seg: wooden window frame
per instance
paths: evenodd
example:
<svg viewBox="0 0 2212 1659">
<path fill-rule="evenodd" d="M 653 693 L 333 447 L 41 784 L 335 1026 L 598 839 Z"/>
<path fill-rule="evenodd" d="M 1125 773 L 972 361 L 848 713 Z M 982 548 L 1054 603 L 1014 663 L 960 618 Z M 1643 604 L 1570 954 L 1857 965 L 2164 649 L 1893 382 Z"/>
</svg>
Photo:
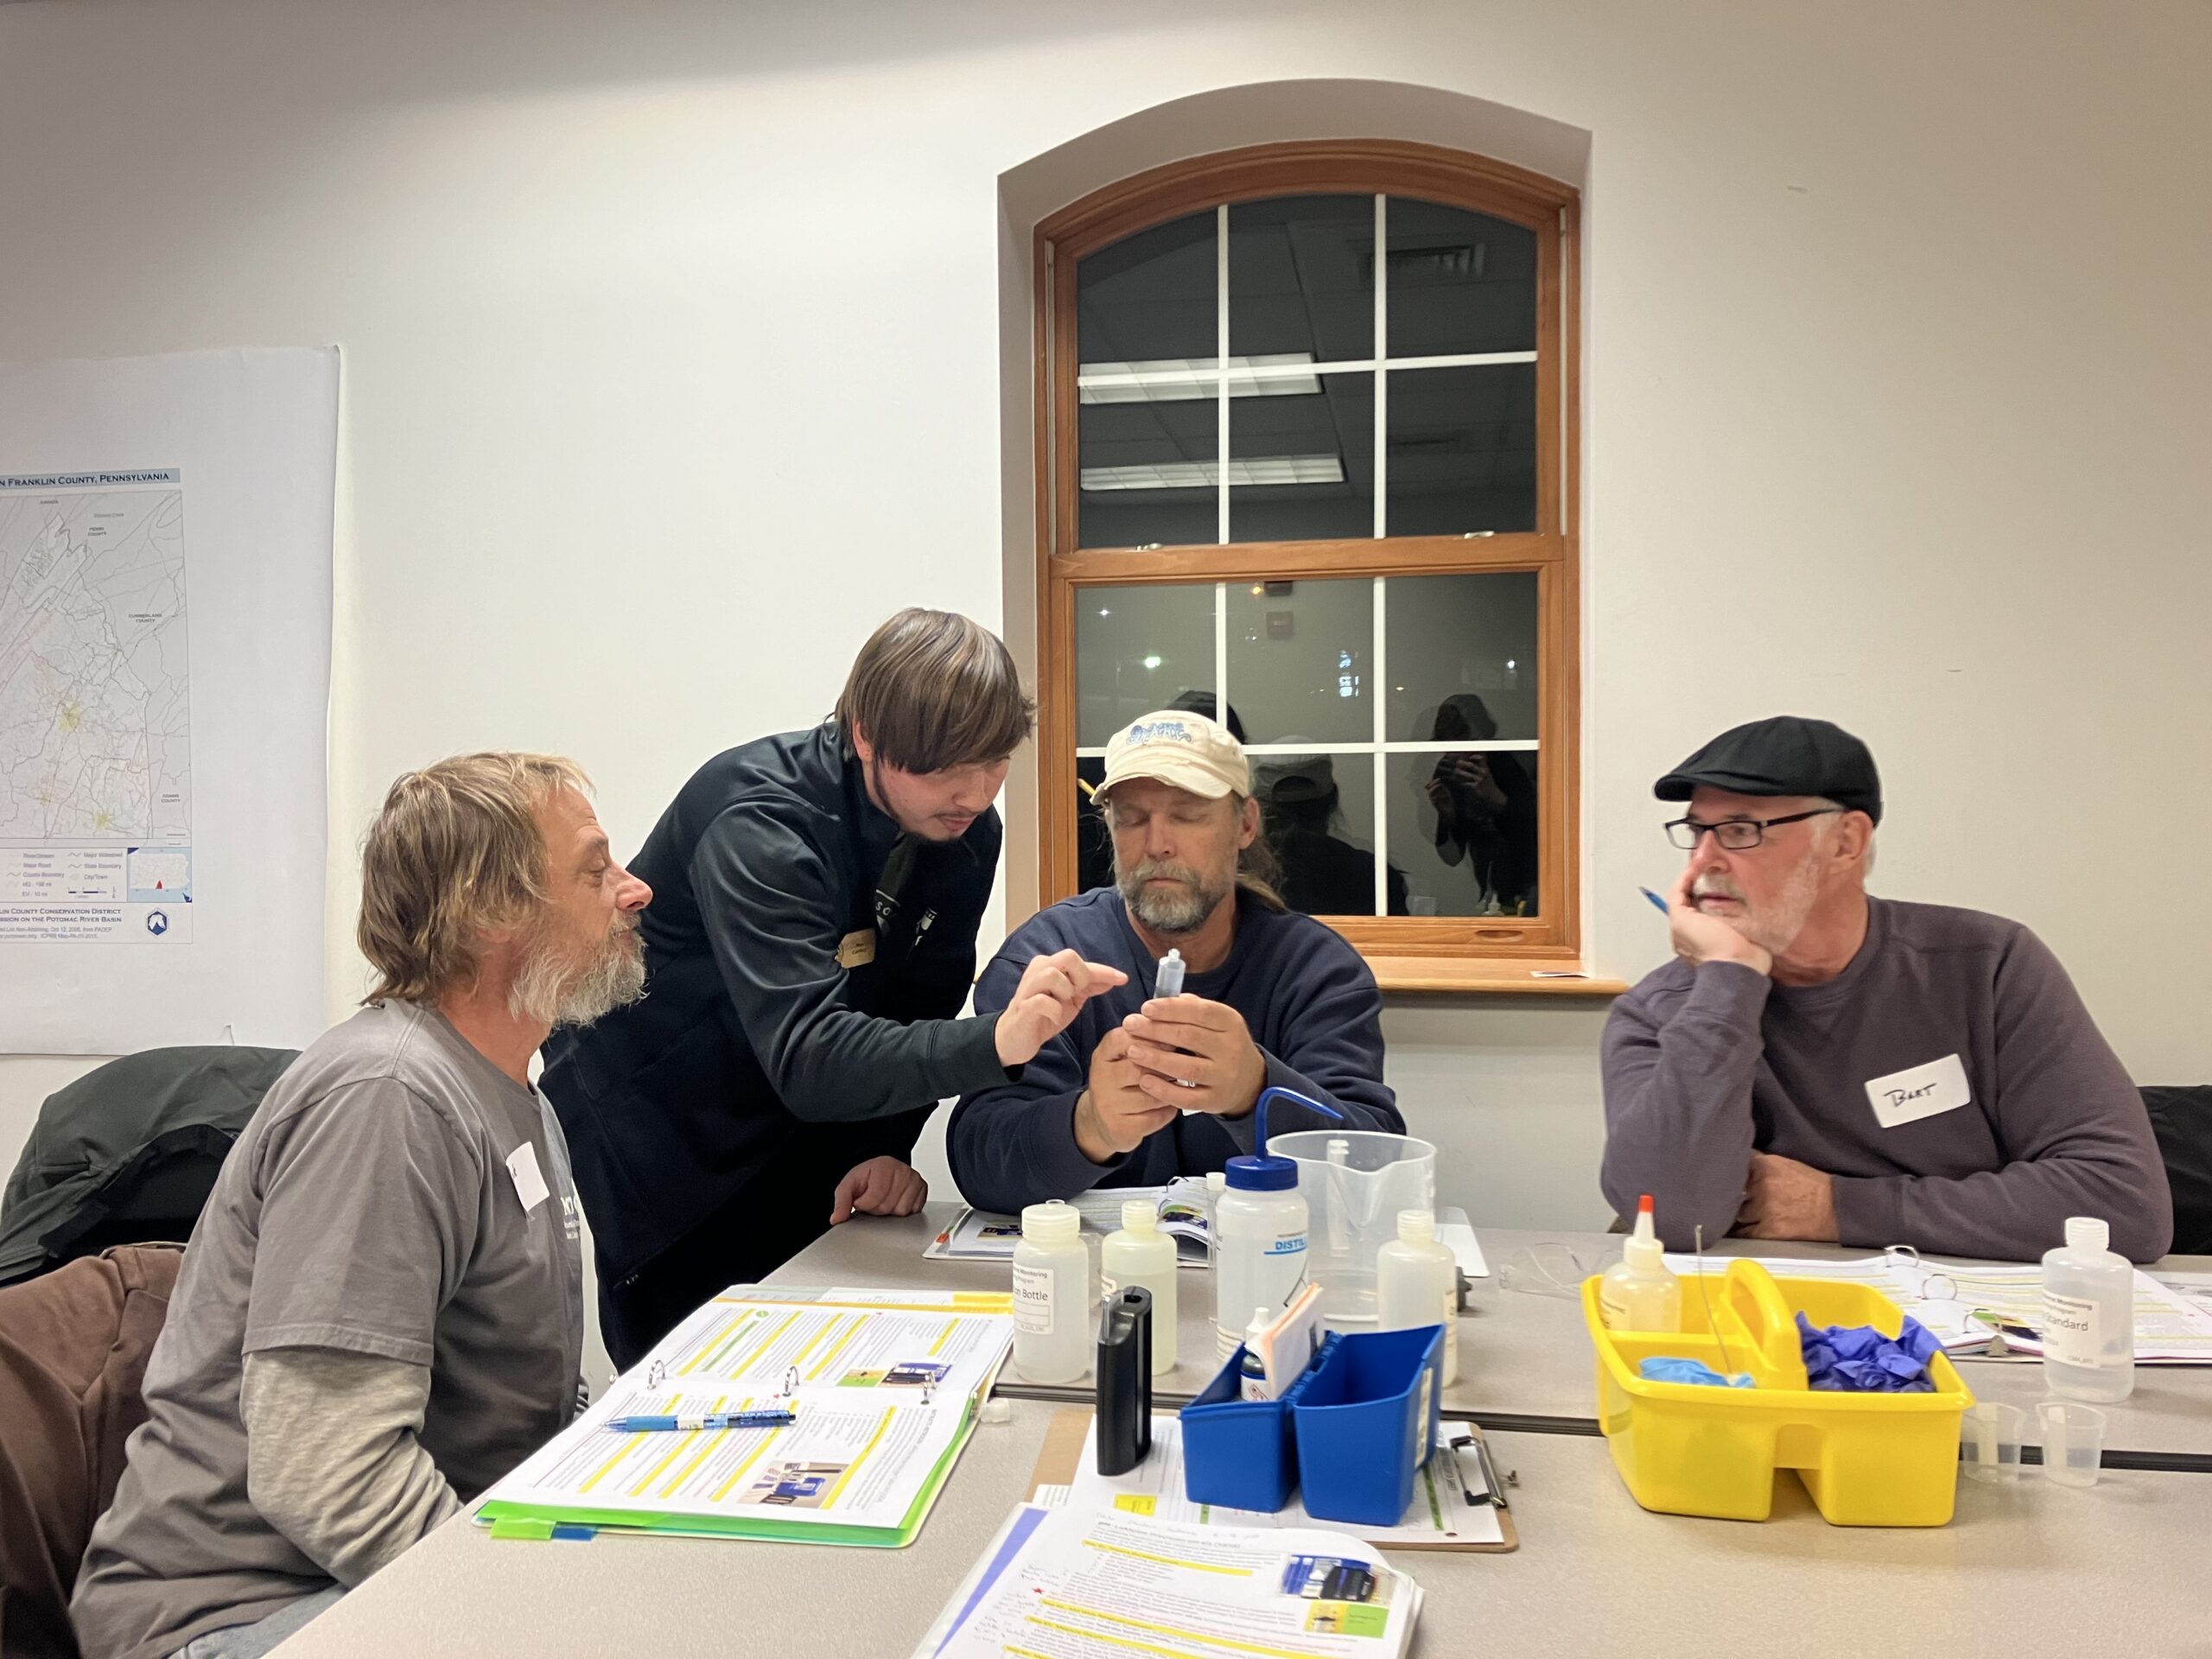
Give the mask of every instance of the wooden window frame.
<svg viewBox="0 0 2212 1659">
<path fill-rule="evenodd" d="M 1589 979 L 1533 978 L 1535 972 L 1579 969 L 1581 958 L 1580 841 L 1580 353 L 1579 191 L 1563 182 L 1472 154 L 1396 141 L 1324 141 L 1252 147 L 1170 163 L 1096 191 L 1040 222 L 1034 239 L 1039 854 L 1039 901 L 1047 905 L 1072 893 L 1077 869 L 1075 605 L 1079 589 L 1096 585 L 1535 571 L 1539 580 L 1539 889 L 1536 917 L 1323 917 L 1365 955 L 1386 988 L 1573 991 L 1600 988 Z M 1389 194 L 1467 209 L 1527 227 L 1537 236 L 1537 519 L 1532 532 L 1115 549 L 1077 549 L 1077 264 L 1088 254 L 1155 225 L 1217 206 L 1291 194 Z"/>
</svg>

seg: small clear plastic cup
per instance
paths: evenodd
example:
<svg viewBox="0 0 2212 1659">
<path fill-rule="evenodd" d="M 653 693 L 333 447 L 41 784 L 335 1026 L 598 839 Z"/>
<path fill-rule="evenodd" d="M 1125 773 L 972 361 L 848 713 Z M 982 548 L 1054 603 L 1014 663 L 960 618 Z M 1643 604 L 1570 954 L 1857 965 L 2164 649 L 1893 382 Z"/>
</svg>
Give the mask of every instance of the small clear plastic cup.
<svg viewBox="0 0 2212 1659">
<path fill-rule="evenodd" d="M 2101 1467 L 2101 1446 L 2107 1422 L 2106 1413 L 2094 1407 L 2069 1402 L 2046 1401 L 2038 1405 L 2037 1413 L 2042 1432 L 2044 1472 L 2051 1480 L 2068 1487 L 2088 1488 L 2095 1485 Z"/>
<path fill-rule="evenodd" d="M 1966 1410 L 1961 1425 L 1962 1460 L 1966 1475 L 1979 1481 L 2008 1483 L 2016 1479 L 2020 1467 L 2022 1439 L 2027 1415 L 2022 1408 L 1997 1402 L 1981 1402 Z"/>
</svg>

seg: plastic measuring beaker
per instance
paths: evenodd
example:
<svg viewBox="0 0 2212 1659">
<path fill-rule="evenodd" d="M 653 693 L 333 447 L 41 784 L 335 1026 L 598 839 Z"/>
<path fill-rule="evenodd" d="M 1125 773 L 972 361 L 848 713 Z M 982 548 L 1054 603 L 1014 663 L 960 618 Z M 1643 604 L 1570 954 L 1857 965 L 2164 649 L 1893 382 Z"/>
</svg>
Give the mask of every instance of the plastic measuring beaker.
<svg viewBox="0 0 2212 1659">
<path fill-rule="evenodd" d="M 1269 1153 L 1293 1160 L 1298 1166 L 1298 1185 L 1308 1207 L 1308 1270 L 1311 1280 L 1324 1287 L 1324 1316 L 1332 1326 L 1373 1324 L 1376 1319 L 1376 1263 L 1379 1249 L 1397 1236 L 1397 1216 L 1402 1210 L 1435 1210 L 1435 1147 L 1424 1140 L 1385 1132 L 1325 1129 L 1275 1135 L 1269 1142 Z"/>
</svg>

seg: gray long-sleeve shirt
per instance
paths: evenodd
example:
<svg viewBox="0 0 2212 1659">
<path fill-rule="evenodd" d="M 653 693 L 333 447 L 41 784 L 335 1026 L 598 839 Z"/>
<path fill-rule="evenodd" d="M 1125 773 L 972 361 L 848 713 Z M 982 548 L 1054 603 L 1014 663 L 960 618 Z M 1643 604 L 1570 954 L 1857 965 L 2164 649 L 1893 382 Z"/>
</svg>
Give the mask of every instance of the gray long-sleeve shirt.
<svg viewBox="0 0 2212 1659">
<path fill-rule="evenodd" d="M 2005 1260 L 2033 1260 L 2060 1243 L 2068 1216 L 2099 1216 L 2110 1223 L 2112 1248 L 2140 1262 L 2164 1254 L 2173 1231 L 2170 1189 L 2141 1097 L 2052 953 L 2024 925 L 1979 912 L 1872 899 L 1866 941 L 1840 976 L 1812 987 L 1781 986 L 1742 963 L 1669 962 L 1614 1004 L 1601 1046 L 1607 1128 L 1601 1185 L 1618 1214 L 1633 1214 L 1640 1192 L 1653 1194 L 1658 1230 L 1671 1248 L 1688 1249 L 1698 1224 L 1711 1241 L 1733 1228 L 1754 1149 L 1788 1157 L 1832 1173 L 1840 1243 Z"/>
</svg>

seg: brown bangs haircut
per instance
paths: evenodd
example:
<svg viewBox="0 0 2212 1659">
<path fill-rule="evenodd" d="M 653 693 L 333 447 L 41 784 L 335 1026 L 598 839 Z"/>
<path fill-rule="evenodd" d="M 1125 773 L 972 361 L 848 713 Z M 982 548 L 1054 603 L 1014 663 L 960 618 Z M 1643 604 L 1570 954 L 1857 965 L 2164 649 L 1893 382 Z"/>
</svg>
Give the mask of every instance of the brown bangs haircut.
<svg viewBox="0 0 2212 1659">
<path fill-rule="evenodd" d="M 963 614 L 913 607 L 901 611 L 875 630 L 855 659 L 835 713 L 848 743 L 856 732 L 865 736 L 880 761 L 905 772 L 925 774 L 959 766 L 992 763 L 1007 758 L 1033 731 L 1035 703 L 1023 690 L 1011 655 L 998 637 Z"/>
</svg>

